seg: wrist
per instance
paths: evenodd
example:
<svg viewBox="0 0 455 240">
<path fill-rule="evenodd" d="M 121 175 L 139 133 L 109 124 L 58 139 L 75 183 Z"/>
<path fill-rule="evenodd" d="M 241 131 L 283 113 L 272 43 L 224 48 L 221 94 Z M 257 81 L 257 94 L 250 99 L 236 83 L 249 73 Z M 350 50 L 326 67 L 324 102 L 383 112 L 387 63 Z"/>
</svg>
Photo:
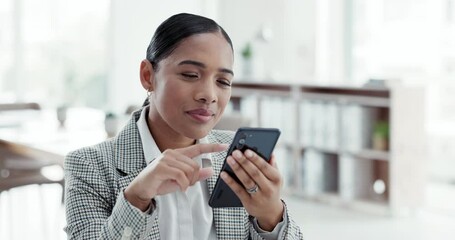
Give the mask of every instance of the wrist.
<svg viewBox="0 0 455 240">
<path fill-rule="evenodd" d="M 275 208 L 272 208 L 276 211 L 270 211 L 270 214 L 266 215 L 267 216 L 256 217 L 259 227 L 265 231 L 271 232 L 276 226 L 279 223 L 283 220 L 284 206 L 282 202 L 280 200 L 280 205 Z"/>
<path fill-rule="evenodd" d="M 143 212 L 145 212 L 149 207 L 152 201 L 153 200 L 149 199 L 142 198 L 136 194 L 130 189 L 132 188 L 127 187 L 126 189 L 125 187 L 124 194 L 123 192 L 125 198 L 129 203 Z"/>
</svg>

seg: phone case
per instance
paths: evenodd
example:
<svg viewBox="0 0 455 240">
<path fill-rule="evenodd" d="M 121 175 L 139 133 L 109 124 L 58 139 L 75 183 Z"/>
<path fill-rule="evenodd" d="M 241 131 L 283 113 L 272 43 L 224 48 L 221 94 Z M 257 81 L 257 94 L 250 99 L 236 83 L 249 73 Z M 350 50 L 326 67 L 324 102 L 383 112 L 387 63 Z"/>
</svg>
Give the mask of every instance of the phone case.
<svg viewBox="0 0 455 240">
<path fill-rule="evenodd" d="M 221 171 L 225 171 L 239 183 L 241 184 L 240 180 L 235 175 L 226 161 L 227 156 L 230 156 L 234 150 L 238 149 L 243 152 L 248 149 L 250 149 L 254 151 L 264 159 L 268 161 L 269 160 L 280 135 L 280 130 L 275 128 L 239 128 L 236 133 L 233 140 L 227 152 Z M 240 200 L 225 182 L 219 177 L 218 178 L 209 200 L 209 204 L 212 208 L 225 207 L 241 207 L 243 206 Z"/>
</svg>

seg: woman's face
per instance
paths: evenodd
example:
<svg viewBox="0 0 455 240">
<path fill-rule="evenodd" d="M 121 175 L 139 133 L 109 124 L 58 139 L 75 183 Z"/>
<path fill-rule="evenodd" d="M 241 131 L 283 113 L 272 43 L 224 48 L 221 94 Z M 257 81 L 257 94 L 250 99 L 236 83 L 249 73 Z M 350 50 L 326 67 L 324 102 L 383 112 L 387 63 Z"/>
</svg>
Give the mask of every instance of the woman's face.
<svg viewBox="0 0 455 240">
<path fill-rule="evenodd" d="M 192 139 L 199 139 L 207 135 L 219 120 L 231 96 L 231 82 L 233 78 L 233 53 L 230 45 L 220 33 L 205 33 L 191 36 L 183 40 L 169 56 L 158 63 L 158 67 L 151 79 L 153 89 L 151 97 L 151 105 L 149 115 L 153 129 L 158 129 L 169 136 L 182 136 Z"/>
</svg>

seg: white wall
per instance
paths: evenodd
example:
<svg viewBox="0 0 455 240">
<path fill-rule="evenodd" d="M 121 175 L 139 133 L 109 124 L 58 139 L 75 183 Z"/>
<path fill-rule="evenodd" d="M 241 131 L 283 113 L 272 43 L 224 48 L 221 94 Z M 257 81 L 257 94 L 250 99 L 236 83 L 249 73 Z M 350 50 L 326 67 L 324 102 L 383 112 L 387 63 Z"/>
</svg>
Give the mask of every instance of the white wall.
<svg viewBox="0 0 455 240">
<path fill-rule="evenodd" d="M 236 78 L 240 80 L 244 77 L 241 70 L 242 60 L 240 53 L 247 42 L 252 42 L 253 46 L 253 79 L 248 80 L 275 81 L 302 81 L 302 79 L 312 75 L 314 70 L 314 0 L 302 1 L 293 0 L 285 1 L 263 0 L 252 0 L 248 1 L 238 0 L 220 0 L 219 9 L 219 22 L 230 35 L 233 41 L 236 53 L 236 60 L 235 64 Z M 257 36 L 262 26 L 271 30 L 272 34 L 272 38 L 267 42 L 260 41 Z"/>
<path fill-rule="evenodd" d="M 235 60 L 234 71 L 237 80 L 246 76 L 242 72 L 242 63 L 241 51 L 247 42 L 251 42 L 253 49 L 253 71 L 252 75 L 257 78 L 262 78 L 282 71 L 283 67 L 283 52 L 281 46 L 283 41 L 284 5 L 281 1 L 265 0 L 264 1 L 258 0 L 242 1 L 244 0 L 220 0 L 219 9 L 219 23 L 227 32 L 230 36 L 233 42 L 235 50 Z M 256 37 L 262 25 L 272 30 L 273 36 L 269 43 L 260 42 Z"/>
<path fill-rule="evenodd" d="M 131 1 L 111 0 L 111 16 L 109 36 L 110 55 L 109 74 L 107 85 L 108 89 L 108 94 L 109 110 L 117 112 L 124 112 L 127 106 L 131 104 L 137 105 L 141 105 L 146 96 L 146 91 L 142 88 L 139 78 L 139 70 L 140 62 L 145 58 L 146 50 L 155 30 L 162 21 L 174 14 L 182 12 L 186 12 L 204 15 L 211 17 L 216 17 L 216 1 L 202 0 L 170 0 L 166 1 L 150 0 L 133 0 Z"/>
<path fill-rule="evenodd" d="M 307 82 L 314 81 L 315 72 L 316 42 L 316 27 L 315 23 L 316 19 L 316 13 L 315 9 L 317 0 L 293 0 L 289 1 L 285 1 L 285 15 L 284 24 L 285 44 L 281 44 L 285 51 L 285 63 L 284 70 L 286 79 L 287 78 L 292 82 Z"/>
<path fill-rule="evenodd" d="M 349 82 L 347 78 L 348 76 L 347 66 L 349 66 L 350 58 L 346 55 L 350 50 L 349 36 L 351 35 L 350 29 L 348 28 L 346 12 L 348 3 L 351 0 L 317 0 L 315 3 L 315 42 L 315 70 L 314 81 L 318 83 L 343 84 Z"/>
</svg>

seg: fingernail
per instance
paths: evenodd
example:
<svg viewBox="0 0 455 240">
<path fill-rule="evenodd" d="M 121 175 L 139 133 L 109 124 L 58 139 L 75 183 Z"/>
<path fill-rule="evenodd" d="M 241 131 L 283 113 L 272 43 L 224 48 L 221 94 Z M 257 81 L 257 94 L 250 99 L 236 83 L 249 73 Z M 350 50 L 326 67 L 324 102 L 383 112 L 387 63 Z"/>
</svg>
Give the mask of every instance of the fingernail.
<svg viewBox="0 0 455 240">
<path fill-rule="evenodd" d="M 246 156 L 250 158 L 253 157 L 253 152 L 251 150 L 247 150 L 245 153 L 245 157 Z"/>
<path fill-rule="evenodd" d="M 220 176 L 222 179 L 226 179 L 227 175 L 225 172 L 221 172 Z"/>
<path fill-rule="evenodd" d="M 228 157 L 227 160 L 230 165 L 235 165 L 236 163 L 236 162 L 232 157 Z"/>
<path fill-rule="evenodd" d="M 233 155 L 238 158 L 240 158 L 242 156 L 241 152 L 236 150 L 237 151 L 234 151 Z"/>
</svg>

